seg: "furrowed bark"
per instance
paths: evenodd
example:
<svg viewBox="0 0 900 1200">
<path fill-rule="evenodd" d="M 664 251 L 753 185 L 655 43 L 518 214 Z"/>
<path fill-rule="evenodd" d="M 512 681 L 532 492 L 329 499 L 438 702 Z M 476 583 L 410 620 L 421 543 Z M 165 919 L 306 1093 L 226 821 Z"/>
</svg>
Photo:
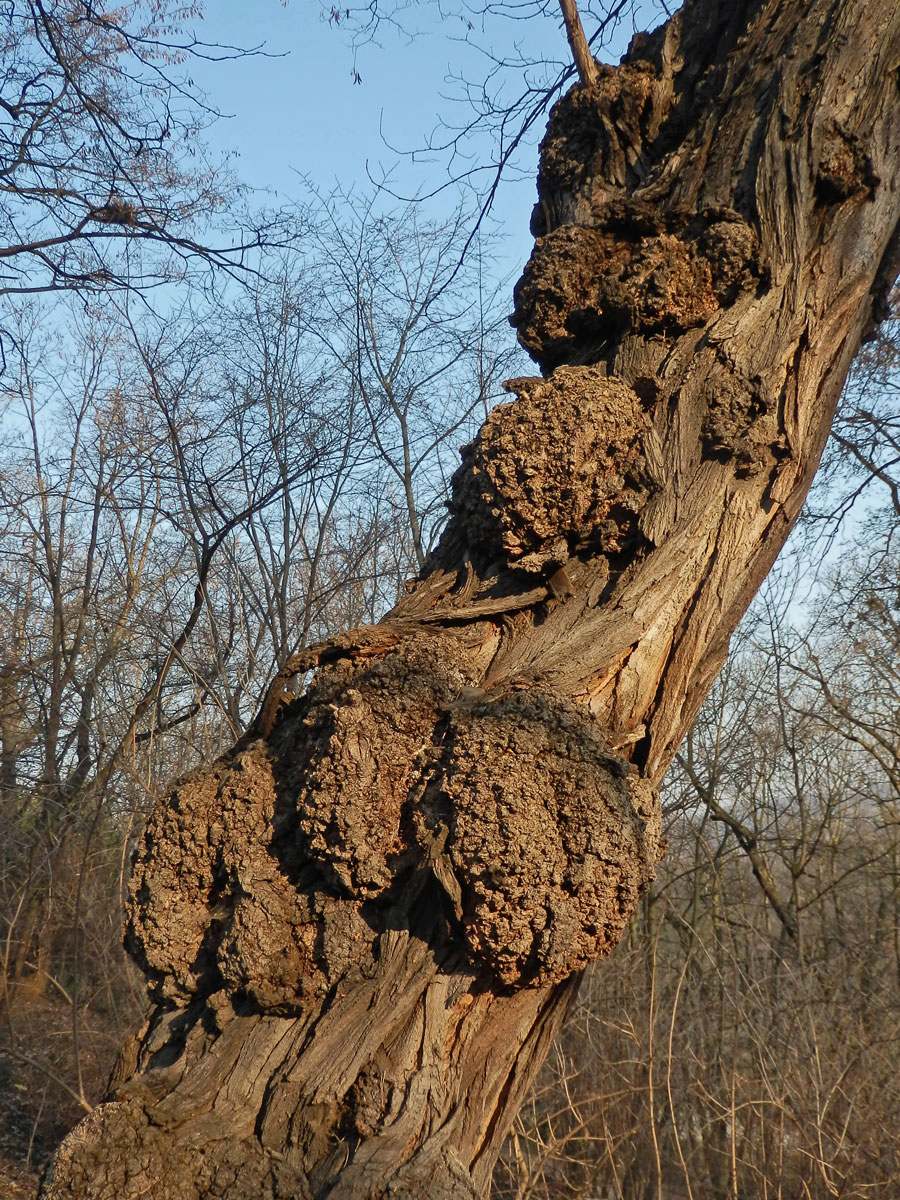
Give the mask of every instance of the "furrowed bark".
<svg viewBox="0 0 900 1200">
<path fill-rule="evenodd" d="M 454 479 L 450 526 L 422 576 L 382 625 L 353 631 L 316 650 L 317 674 L 305 695 L 279 706 L 280 682 L 255 729 L 220 761 L 183 782 L 151 818 L 136 859 L 127 944 L 148 975 L 154 1008 L 143 1032 L 123 1048 L 106 1102 L 66 1139 L 43 1185 L 43 1198 L 484 1197 L 502 1140 L 576 989 L 579 970 L 614 946 L 660 854 L 657 785 L 726 654 L 729 636 L 783 543 L 803 504 L 853 352 L 880 317 L 900 252 L 900 11 L 892 0 L 695 0 L 652 36 L 636 39 L 622 65 L 574 88 L 555 106 L 542 149 L 534 253 L 516 289 L 515 326 L 545 377 L 511 381 L 514 400 L 492 412 Z"/>
</svg>

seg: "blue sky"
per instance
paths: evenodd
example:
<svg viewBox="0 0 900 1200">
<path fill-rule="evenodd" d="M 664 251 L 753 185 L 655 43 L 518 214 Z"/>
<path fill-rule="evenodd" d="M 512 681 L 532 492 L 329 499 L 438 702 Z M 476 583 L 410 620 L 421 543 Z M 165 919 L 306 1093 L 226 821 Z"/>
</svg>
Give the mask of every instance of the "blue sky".
<svg viewBox="0 0 900 1200">
<path fill-rule="evenodd" d="M 245 183 L 286 197 L 302 198 L 305 175 L 326 193 L 336 182 L 345 188 L 366 183 L 367 170 L 377 177 L 389 170 L 396 190 L 406 195 L 430 191 L 446 179 L 445 167 L 425 154 L 410 158 L 393 153 L 391 146 L 409 150 L 421 147 L 440 118 L 461 120 L 469 111 L 447 98 L 455 89 L 447 76 L 457 70 L 476 80 L 485 74 L 485 58 L 461 41 L 467 28 L 459 16 L 441 17 L 436 4 L 412 4 L 404 19 L 419 22 L 413 39 L 384 28 L 377 44 L 363 45 L 354 62 L 363 82 L 353 83 L 354 56 L 346 32 L 327 22 L 315 0 L 258 0 L 250 5 L 239 0 L 209 0 L 200 33 L 207 40 L 250 47 L 262 44 L 273 56 L 191 66 L 191 75 L 206 92 L 212 104 L 228 115 L 210 130 L 208 139 L 215 152 L 236 152 L 235 170 Z M 498 223 L 507 235 L 503 253 L 511 266 L 523 264 L 532 247 L 527 224 L 535 198 L 534 175 L 537 159 L 536 137 L 523 151 L 521 176 L 505 183 L 494 210 Z M 568 60 L 568 47 L 556 17 L 503 23 L 483 34 L 509 54 L 517 44 L 529 55 Z M 617 58 L 627 43 L 626 32 L 610 47 L 608 57 Z"/>
</svg>

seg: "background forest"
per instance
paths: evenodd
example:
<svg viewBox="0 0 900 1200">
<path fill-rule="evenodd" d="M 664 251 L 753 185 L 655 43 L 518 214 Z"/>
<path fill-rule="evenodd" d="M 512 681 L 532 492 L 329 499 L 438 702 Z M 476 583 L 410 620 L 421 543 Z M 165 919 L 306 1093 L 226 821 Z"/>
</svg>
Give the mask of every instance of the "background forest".
<svg viewBox="0 0 900 1200">
<path fill-rule="evenodd" d="M 0 467 L 0 1193 L 26 1197 L 59 1137 L 100 1098 L 118 1044 L 145 1012 L 141 977 L 121 950 L 122 900 L 132 846 L 147 811 L 179 776 L 218 754 L 247 728 L 274 673 L 298 649 L 344 628 L 379 620 L 422 565 L 440 530 L 458 450 L 502 394 L 501 381 L 529 370 L 506 322 L 510 292 L 488 224 L 472 237 L 478 198 L 436 208 L 396 202 L 382 189 L 306 196 L 287 211 L 239 215 L 240 191 L 198 153 L 207 112 L 173 103 L 172 65 L 180 62 L 164 5 L 129 6 L 146 23 L 112 30 L 76 3 L 47 6 L 66 25 L 35 25 L 41 5 L 12 3 L 2 15 L 4 75 L 4 238 Z M 622 945 L 586 976 L 575 1011 L 511 1137 L 493 1189 L 497 1199 L 694 1200 L 892 1196 L 900 1187 L 900 696 L 900 322 L 889 318 L 858 360 L 806 518 L 733 643 L 732 655 L 670 773 L 664 794 L 669 852 Z M 61 193 L 59 178 L 78 143 L 80 187 Z M 43 55 L 56 64 L 61 102 L 49 104 Z M 68 49 L 49 36 L 66 28 Z"/>
</svg>

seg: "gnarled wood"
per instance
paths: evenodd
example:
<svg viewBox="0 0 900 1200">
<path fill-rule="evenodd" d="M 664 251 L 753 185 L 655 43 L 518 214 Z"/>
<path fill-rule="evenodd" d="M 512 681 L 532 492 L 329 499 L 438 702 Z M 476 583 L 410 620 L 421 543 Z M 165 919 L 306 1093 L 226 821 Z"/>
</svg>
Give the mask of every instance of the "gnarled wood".
<svg viewBox="0 0 900 1200">
<path fill-rule="evenodd" d="M 725 655 L 729 636 L 796 519 L 823 447 L 842 381 L 897 272 L 900 243 L 900 11 L 891 0 L 694 0 L 653 36 L 636 39 L 623 64 L 574 89 L 555 106 L 542 150 L 534 253 L 516 290 L 515 325 L 546 377 L 512 381 L 513 401 L 491 414 L 454 479 L 451 523 L 424 574 L 384 623 L 317 648 L 318 673 L 304 697 L 281 704 L 281 682 L 253 731 L 224 759 L 182 783 L 151 818 L 136 858 L 128 946 L 148 974 L 154 1007 L 145 1031 L 124 1049 L 105 1104 L 66 1140 L 44 1184 L 43 1198 L 484 1197 L 499 1146 L 576 988 L 579 969 L 615 943 L 659 855 L 658 782 Z"/>
</svg>

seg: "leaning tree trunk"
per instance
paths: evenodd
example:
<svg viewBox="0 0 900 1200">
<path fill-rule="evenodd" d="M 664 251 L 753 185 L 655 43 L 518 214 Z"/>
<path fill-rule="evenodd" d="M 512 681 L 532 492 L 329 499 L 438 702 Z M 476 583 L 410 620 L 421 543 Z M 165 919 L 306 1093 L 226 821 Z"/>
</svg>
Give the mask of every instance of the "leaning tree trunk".
<svg viewBox="0 0 900 1200">
<path fill-rule="evenodd" d="M 219 762 L 185 780 L 153 814 L 139 848 L 131 892 L 127 946 L 149 976 L 153 1007 L 147 1026 L 122 1050 L 107 1100 L 66 1139 L 43 1185 L 44 1199 L 485 1197 L 501 1143 L 576 990 L 580 970 L 615 944 L 661 852 L 657 784 L 726 654 L 729 636 L 798 517 L 853 353 L 877 320 L 898 267 L 900 200 L 900 9 L 894 0 L 695 0 L 653 35 L 636 39 L 622 65 L 573 88 L 555 107 L 542 149 L 534 253 L 516 290 L 515 325 L 545 376 L 510 382 L 515 399 L 492 412 L 454 479 L 450 526 L 420 579 L 380 625 L 352 631 L 289 664 L 294 671 L 319 668 L 304 695 L 290 699 L 277 682 L 253 731 Z"/>
</svg>

